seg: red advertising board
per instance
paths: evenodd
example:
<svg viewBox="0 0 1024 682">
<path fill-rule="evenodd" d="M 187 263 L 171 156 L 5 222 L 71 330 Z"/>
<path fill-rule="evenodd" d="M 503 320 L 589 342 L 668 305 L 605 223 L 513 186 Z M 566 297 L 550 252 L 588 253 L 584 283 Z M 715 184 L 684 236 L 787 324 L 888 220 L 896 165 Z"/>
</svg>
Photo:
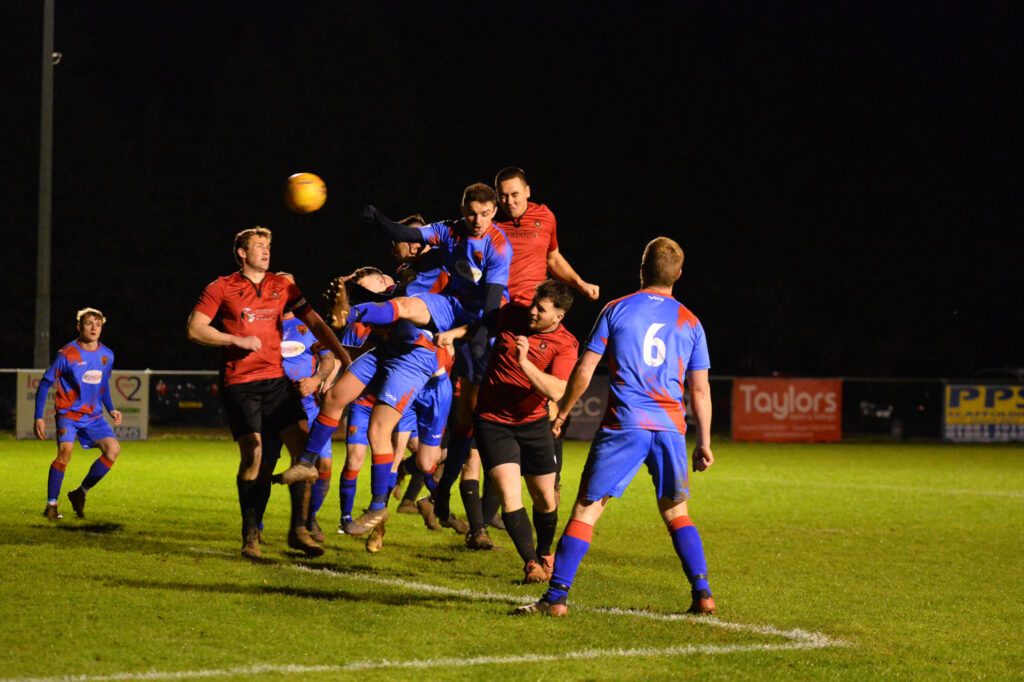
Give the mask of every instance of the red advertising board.
<svg viewBox="0 0 1024 682">
<path fill-rule="evenodd" d="M 836 442 L 841 439 L 842 381 L 837 379 L 741 378 L 734 380 L 732 399 L 732 436 L 734 441 L 781 442 Z"/>
</svg>

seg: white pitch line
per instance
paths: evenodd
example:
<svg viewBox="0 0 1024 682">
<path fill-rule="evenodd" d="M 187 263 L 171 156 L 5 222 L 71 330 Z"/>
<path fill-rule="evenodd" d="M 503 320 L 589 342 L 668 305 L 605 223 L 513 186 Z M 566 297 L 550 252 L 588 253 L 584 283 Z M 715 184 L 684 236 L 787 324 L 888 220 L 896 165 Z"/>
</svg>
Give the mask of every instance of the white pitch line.
<svg viewBox="0 0 1024 682">
<path fill-rule="evenodd" d="M 699 616 L 687 614 L 666 614 L 642 610 L 587 606 L 574 603 L 573 610 L 594 612 L 620 616 L 629 616 L 661 621 L 682 621 L 737 632 L 745 632 L 766 636 L 776 636 L 785 638 L 797 643 L 813 644 L 815 648 L 833 646 L 847 646 L 848 642 L 828 637 L 823 634 L 796 629 L 782 630 L 768 625 L 735 623 L 725 621 L 713 616 Z M 313 568 L 302 565 L 287 565 L 292 570 L 317 574 L 326 574 L 333 578 L 348 579 L 411 589 L 411 590 L 472 599 L 480 601 L 497 601 L 513 603 L 533 603 L 538 597 L 477 591 L 414 582 L 396 578 L 387 578 L 365 573 L 341 573 L 328 568 Z"/>
<path fill-rule="evenodd" d="M 481 656 L 465 658 L 452 658 L 364 661 L 338 665 L 257 665 L 232 668 L 183 671 L 152 671 L 136 673 L 119 673 L 108 675 L 75 675 L 39 678 L 3 678 L 0 682 L 108 682 L 142 680 L 177 680 L 269 674 L 343 673 L 385 669 L 411 669 L 450 668 L 474 666 L 542 663 L 569 660 L 589 660 L 612 657 L 623 658 L 706 655 L 716 655 L 757 651 L 807 650 L 835 645 L 810 642 L 790 642 L 777 644 L 722 645 L 690 645 L 681 647 L 618 649 L 591 649 L 550 654 L 532 654 L 501 656 Z"/>
<path fill-rule="evenodd" d="M 158 671 L 118 673 L 107 675 L 73 675 L 37 678 L 1 678 L 0 682 L 109 682 L 143 680 L 178 680 L 271 674 L 342 673 L 386 669 L 420 669 L 539 663 L 566 660 L 591 660 L 601 658 L 675 657 L 699 655 L 717 655 L 758 651 L 807 650 L 850 645 L 845 641 L 798 629 L 783 630 L 767 625 L 724 622 L 717 617 L 657 613 L 643 610 L 585 606 L 573 603 L 574 610 L 643 618 L 667 622 L 680 621 L 728 630 L 784 638 L 790 641 L 775 644 L 695 645 L 662 648 L 590 649 L 549 654 L 532 654 L 460 658 L 360 661 L 337 665 L 256 665 L 232 668 L 183 671 Z M 417 591 L 484 601 L 497 601 L 513 603 L 529 603 L 535 599 L 522 595 L 505 594 L 453 588 L 363 573 L 343 573 L 327 568 L 312 568 L 301 565 L 286 565 L 289 570 L 404 588 Z M 226 552 L 191 547 L 195 553 L 234 556 Z"/>
<path fill-rule="evenodd" d="M 1003 497 L 1014 499 L 1024 498 L 1024 491 L 1018 490 L 982 490 L 937 488 L 918 486 L 902 486 L 879 484 L 866 484 L 847 482 L 794 480 L 790 479 L 784 480 L 768 478 L 760 478 L 718 477 L 717 481 L 724 481 L 754 483 L 766 483 L 792 485 L 791 484 L 825 487 L 863 489 L 902 492 L 912 492 L 930 494 L 946 494 Z"/>
</svg>

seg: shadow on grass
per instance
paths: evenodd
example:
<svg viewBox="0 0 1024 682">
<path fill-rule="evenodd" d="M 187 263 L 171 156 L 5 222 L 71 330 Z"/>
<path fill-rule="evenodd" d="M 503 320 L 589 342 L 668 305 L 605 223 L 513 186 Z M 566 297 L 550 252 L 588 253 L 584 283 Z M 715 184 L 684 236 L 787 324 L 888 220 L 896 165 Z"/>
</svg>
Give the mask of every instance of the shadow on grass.
<svg viewBox="0 0 1024 682">
<path fill-rule="evenodd" d="M 400 594 L 373 592 L 368 594 L 364 592 L 355 593 L 329 586 L 312 588 L 255 584 L 221 583 L 203 583 L 180 581 L 104 578 L 100 580 L 111 588 L 120 589 L 129 588 L 171 591 L 186 593 L 202 593 L 281 596 L 330 602 L 376 603 L 385 606 L 401 606 L 413 603 L 423 603 L 427 604 L 437 601 L 436 595 L 420 595 L 405 593 Z M 259 563 L 275 563 L 269 560 Z"/>
<path fill-rule="evenodd" d="M 62 531 L 104 535 L 118 532 L 123 529 L 123 525 L 119 523 L 114 523 L 109 522 L 105 523 L 99 523 L 72 525 L 62 524 L 55 527 Z"/>
</svg>

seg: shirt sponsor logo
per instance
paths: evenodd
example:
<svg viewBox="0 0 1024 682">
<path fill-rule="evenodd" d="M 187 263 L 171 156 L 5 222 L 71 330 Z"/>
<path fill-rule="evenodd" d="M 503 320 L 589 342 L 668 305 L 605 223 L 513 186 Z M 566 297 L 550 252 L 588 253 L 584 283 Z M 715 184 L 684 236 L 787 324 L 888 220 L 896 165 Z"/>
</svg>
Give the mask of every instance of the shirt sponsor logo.
<svg viewBox="0 0 1024 682">
<path fill-rule="evenodd" d="M 299 356 L 306 350 L 306 346 L 302 342 L 296 341 L 284 341 L 281 345 L 281 353 L 283 358 L 290 358 Z"/>
<path fill-rule="evenodd" d="M 101 383 L 103 374 L 101 370 L 90 370 L 85 372 L 82 376 L 82 382 L 89 384 L 97 384 Z"/>
<path fill-rule="evenodd" d="M 474 282 L 478 282 L 482 277 L 482 271 L 467 261 L 463 260 L 455 262 L 455 269 L 459 276 Z"/>
</svg>

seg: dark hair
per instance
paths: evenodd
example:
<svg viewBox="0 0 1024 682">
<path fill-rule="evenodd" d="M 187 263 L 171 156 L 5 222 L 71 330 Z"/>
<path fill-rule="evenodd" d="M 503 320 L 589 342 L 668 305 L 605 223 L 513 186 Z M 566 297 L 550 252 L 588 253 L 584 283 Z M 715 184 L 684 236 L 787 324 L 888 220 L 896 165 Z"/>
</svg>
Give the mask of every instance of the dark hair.
<svg viewBox="0 0 1024 682">
<path fill-rule="evenodd" d="M 677 242 L 667 237 L 657 237 L 646 245 L 641 265 L 641 284 L 645 287 L 655 286 L 662 287 L 672 287 L 679 276 L 684 259 L 684 252 Z"/>
<path fill-rule="evenodd" d="M 497 197 L 494 189 L 480 182 L 469 185 L 464 191 L 462 201 L 462 205 L 468 207 L 471 202 L 490 203 L 497 206 Z"/>
<path fill-rule="evenodd" d="M 574 294 L 571 288 L 566 284 L 560 281 L 552 279 L 546 279 L 535 287 L 534 301 L 545 298 L 550 299 L 555 307 L 564 312 L 568 312 L 574 301 Z"/>
<path fill-rule="evenodd" d="M 506 167 L 496 174 L 494 182 L 494 188 L 499 188 L 502 182 L 515 178 L 519 178 L 524 185 L 528 185 L 525 171 L 517 167 Z"/>
<path fill-rule="evenodd" d="M 427 224 L 422 215 L 417 213 L 408 216 L 400 220 L 399 222 L 404 225 L 409 226 L 413 226 L 413 223 L 419 223 L 420 226 L 424 226 Z"/>
<path fill-rule="evenodd" d="M 272 234 L 270 230 L 260 226 L 248 228 L 239 232 L 235 235 L 234 242 L 233 255 L 235 260 L 238 265 L 242 265 L 243 261 L 238 254 L 238 249 L 246 250 L 250 239 L 255 236 L 267 237 L 268 241 L 272 239 Z"/>
</svg>

